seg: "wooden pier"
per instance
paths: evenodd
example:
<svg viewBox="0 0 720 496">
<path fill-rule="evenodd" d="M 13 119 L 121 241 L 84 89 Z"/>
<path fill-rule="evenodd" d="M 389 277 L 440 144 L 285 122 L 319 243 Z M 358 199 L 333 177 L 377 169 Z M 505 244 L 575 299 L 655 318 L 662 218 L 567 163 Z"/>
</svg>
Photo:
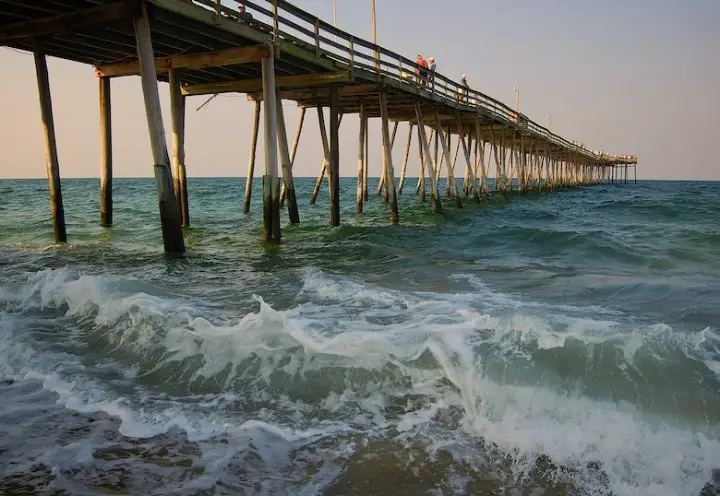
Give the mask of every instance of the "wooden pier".
<svg viewBox="0 0 720 496">
<path fill-rule="evenodd" d="M 317 109 L 324 158 L 311 202 L 315 201 L 325 175 L 329 184 L 332 226 L 340 225 L 339 150 L 339 125 L 347 113 L 360 116 L 356 201 L 359 214 L 368 200 L 368 120 L 380 118 L 383 152 L 379 192 L 390 207 L 392 221 L 399 221 L 397 194 L 407 194 L 406 171 L 414 137 L 417 142 L 421 174 L 414 191 L 426 202 L 427 188 L 435 210 L 444 208 L 438 184 L 444 172 L 448 194 L 456 207 L 498 193 L 541 191 L 614 182 L 628 183 L 628 168 L 636 169 L 637 157 L 594 152 L 563 138 L 490 97 L 438 74 L 418 73 L 415 61 L 344 32 L 284 0 L 131 0 L 0 0 L 0 45 L 34 52 L 45 141 L 51 207 L 56 242 L 67 242 L 46 55 L 94 65 L 99 82 L 101 141 L 100 224 L 112 226 L 112 151 L 110 77 L 141 76 L 165 251 L 178 254 L 185 251 L 182 227 L 190 225 L 185 157 L 185 101 L 188 96 L 231 92 L 244 93 L 256 108 L 243 211 L 249 211 L 261 116 L 264 135 L 263 206 L 265 240 L 280 241 L 280 206 L 286 205 L 291 224 L 300 222 L 292 168 L 307 109 Z M 158 81 L 169 82 L 172 119 L 172 150 L 168 152 L 160 106 Z M 297 130 L 290 146 L 281 100 L 294 100 L 301 108 Z M 393 162 L 392 148 L 401 122 L 408 126 L 403 164 L 398 168 Z M 492 192 L 488 177 L 495 178 Z"/>
</svg>

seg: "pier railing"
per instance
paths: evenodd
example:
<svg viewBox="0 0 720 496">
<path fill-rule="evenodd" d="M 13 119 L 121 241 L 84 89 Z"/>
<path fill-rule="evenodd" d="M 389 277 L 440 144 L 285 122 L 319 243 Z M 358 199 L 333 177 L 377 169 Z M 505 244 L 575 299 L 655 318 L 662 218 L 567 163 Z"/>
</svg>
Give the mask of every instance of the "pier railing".
<svg viewBox="0 0 720 496">
<path fill-rule="evenodd" d="M 195 4 L 213 10 L 217 16 L 222 16 L 247 24 L 256 29 L 267 32 L 270 37 L 303 47 L 317 56 L 332 61 L 339 68 L 353 72 L 366 71 L 380 82 L 391 80 L 414 89 L 444 103 L 455 104 L 461 109 L 474 110 L 505 126 L 514 126 L 521 134 L 537 136 L 552 144 L 596 160 L 607 160 L 609 156 L 594 152 L 553 133 L 548 129 L 480 91 L 465 86 L 437 72 L 420 75 L 415 61 L 339 29 L 314 15 L 284 0 L 225 0 L 237 6 L 233 9 L 222 4 L 220 0 L 193 0 Z M 245 7 L 245 13 L 240 12 L 240 7 Z"/>
</svg>

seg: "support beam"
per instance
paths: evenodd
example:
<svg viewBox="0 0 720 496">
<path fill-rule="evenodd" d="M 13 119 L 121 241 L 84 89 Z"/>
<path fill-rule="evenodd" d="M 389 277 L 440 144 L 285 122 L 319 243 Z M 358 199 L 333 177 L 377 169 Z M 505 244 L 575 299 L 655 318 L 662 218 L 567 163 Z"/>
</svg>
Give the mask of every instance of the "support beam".
<svg viewBox="0 0 720 496">
<path fill-rule="evenodd" d="M 168 72 L 172 69 L 202 70 L 203 69 L 258 62 L 269 56 L 270 51 L 267 45 L 262 44 L 242 47 L 238 47 L 217 51 L 157 58 L 155 60 L 155 67 L 157 72 Z M 138 75 L 140 71 L 138 61 L 131 61 L 97 66 L 95 70 L 98 77 L 117 77 Z M 262 91 L 262 80 L 249 81 L 253 84 L 254 91 Z M 202 93 L 193 93 L 183 90 L 184 94 L 204 94 Z M 210 83 L 220 85 L 225 83 Z M 202 85 L 191 85 L 197 87 Z M 278 58 L 278 53 L 274 54 Z M 212 91 L 208 93 L 218 93 Z"/>
<path fill-rule="evenodd" d="M 304 123 L 307 108 L 301 105 L 299 116 L 296 132 L 291 148 L 290 155 L 290 168 L 293 168 L 298 146 L 302 131 Z M 284 183 L 281 190 L 280 203 L 281 207 L 283 206 L 286 196 L 286 191 Z"/>
<path fill-rule="evenodd" d="M 420 137 L 420 141 L 423 147 L 425 162 L 429 171 L 429 175 L 431 184 L 431 196 L 433 201 L 434 207 L 436 211 L 441 211 L 442 209 L 441 203 L 435 178 L 435 169 L 428 141 L 421 107 L 419 103 L 416 103 L 416 115 Z"/>
<path fill-rule="evenodd" d="M 364 117 L 364 108 L 361 104 L 360 113 L 360 121 L 358 143 L 358 168 L 357 179 L 356 202 L 357 213 L 362 213 L 364 200 L 363 189 L 364 170 L 365 158 L 364 154 L 365 148 L 365 129 L 366 121 Z"/>
<path fill-rule="evenodd" d="M 437 110 L 435 110 L 435 123 L 437 140 L 442 148 L 442 152 L 445 158 L 445 162 L 447 171 L 448 182 L 454 184 L 448 184 L 448 188 L 453 187 L 453 191 L 456 199 L 456 205 L 458 208 L 462 208 L 462 202 L 456 182 L 454 180 L 454 175 L 452 169 L 452 165 L 450 156 L 450 152 L 444 139 L 440 125 L 440 121 L 437 114 Z"/>
<path fill-rule="evenodd" d="M 125 19 L 130 20 L 139 10 L 140 0 L 124 0 L 108 4 L 78 10 L 45 18 L 23 21 L 7 25 L 0 29 L 0 45 L 16 40 L 26 38 L 34 38 L 67 34 L 89 28 L 93 28 Z"/>
<path fill-rule="evenodd" d="M 265 104 L 264 120 L 265 172 L 263 179 L 263 211 L 265 240 L 279 243 L 281 238 L 280 221 L 278 172 L 277 121 L 276 95 L 274 58 L 272 54 L 272 45 L 269 45 L 271 51 L 269 56 L 262 60 L 263 99 Z"/>
<path fill-rule="evenodd" d="M 404 184 L 411 146 L 413 131 L 413 125 L 411 122 L 409 125 L 409 132 L 405 151 L 399 184 L 398 191 L 399 194 L 402 194 Z"/>
<path fill-rule="evenodd" d="M 259 125 L 261 106 L 261 100 L 255 100 L 255 107 L 253 124 L 252 139 L 249 152 L 248 169 L 246 180 L 243 214 L 249 214 L 250 206 L 252 191 L 252 183 L 253 179 L 259 130 Z"/>
<path fill-rule="evenodd" d="M 44 133 L 46 165 L 48 180 L 48 186 L 50 198 L 50 206 L 52 215 L 55 239 L 56 243 L 67 243 L 67 238 L 61 187 L 52 105 L 46 57 L 41 43 L 36 42 L 34 52 L 35 63 L 39 94 L 40 107 Z"/>
<path fill-rule="evenodd" d="M 186 101 L 180 90 L 181 86 L 180 80 L 176 71 L 173 68 L 169 73 L 169 80 L 172 128 L 172 161 L 174 185 L 174 191 L 181 218 L 182 227 L 190 227 L 185 158 L 185 119 Z"/>
<path fill-rule="evenodd" d="M 277 115 L 277 130 L 278 144 L 280 152 L 284 191 L 287 199 L 288 214 L 291 223 L 296 224 L 300 223 L 293 177 L 291 158 L 288 143 L 282 101 L 278 96 L 276 101 Z"/>
<path fill-rule="evenodd" d="M 150 26 L 146 8 L 143 3 L 141 15 L 135 19 L 134 24 L 138 55 L 140 62 L 142 86 L 154 163 L 154 168 L 165 253 L 185 253 L 185 247 L 179 212 L 173 191 L 170 161 L 167 149 L 155 68 Z"/>
<path fill-rule="evenodd" d="M 99 78 L 99 98 L 100 120 L 101 159 L 100 182 L 100 221 L 101 225 L 107 227 L 112 226 L 113 222 L 113 200 L 112 191 L 113 169 L 111 109 L 111 87 L 109 78 Z"/>
<path fill-rule="evenodd" d="M 328 177 L 330 185 L 331 225 L 335 227 L 340 226 L 339 184 L 339 128 L 340 124 L 339 119 L 340 112 L 339 105 L 339 94 L 337 86 L 333 86 L 330 90 L 330 157 L 328 169 Z"/>
<path fill-rule="evenodd" d="M 390 136 L 387 106 L 387 92 L 384 88 L 380 94 L 380 101 L 382 125 L 382 134 L 385 162 L 385 182 L 386 192 L 388 196 L 388 202 L 391 206 L 391 218 L 393 222 L 397 222 L 399 218 L 397 199 L 394 178 L 394 170 L 392 160 L 392 140 Z"/>
<path fill-rule="evenodd" d="M 318 117 L 318 121 L 320 129 L 320 135 L 322 143 L 324 158 L 321 166 L 321 170 L 311 195 L 310 204 L 314 205 L 317 199 L 328 165 L 330 162 L 330 149 L 325 119 L 322 107 L 318 106 L 317 109 Z M 341 124 L 343 116 L 341 115 L 339 119 L 339 125 Z"/>
<path fill-rule="evenodd" d="M 238 81 L 229 81 L 209 83 L 200 83 L 189 85 L 183 88 L 184 95 L 199 95 L 231 92 L 248 93 L 256 93 L 262 90 L 262 80 L 240 80 Z M 300 88 L 318 86 L 324 86 L 333 83 L 338 83 L 349 82 L 351 79 L 351 73 L 342 71 L 344 72 L 335 72 L 286 76 L 276 77 L 276 86 L 279 88 Z"/>
</svg>

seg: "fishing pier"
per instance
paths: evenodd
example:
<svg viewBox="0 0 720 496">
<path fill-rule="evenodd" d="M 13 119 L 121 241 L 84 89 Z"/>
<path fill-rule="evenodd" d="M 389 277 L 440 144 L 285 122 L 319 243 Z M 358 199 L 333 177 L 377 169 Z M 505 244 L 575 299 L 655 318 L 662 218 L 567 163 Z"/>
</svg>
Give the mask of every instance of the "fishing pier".
<svg viewBox="0 0 720 496">
<path fill-rule="evenodd" d="M 264 238 L 272 242 L 279 242 L 281 209 L 287 208 L 290 222 L 300 223 L 292 169 L 307 110 L 317 112 L 324 158 L 310 202 L 314 203 L 326 177 L 329 186 L 331 226 L 340 225 L 339 128 L 344 115 L 357 114 L 361 122 L 357 146 L 357 187 L 354 193 L 359 214 L 368 200 L 368 121 L 380 118 L 383 155 L 378 192 L 388 205 L 393 222 L 399 219 L 397 196 L 409 188 L 424 203 L 428 197 L 437 211 L 444 208 L 439 179 L 446 177 L 446 195 L 455 207 L 495 194 L 520 193 L 628 181 L 628 169 L 636 170 L 637 157 L 593 151 L 563 138 L 490 97 L 438 74 L 418 73 L 415 61 L 345 32 L 284 0 L 85 0 L 0 0 L 0 44 L 34 53 L 44 135 L 52 217 L 56 242 L 67 242 L 48 70 L 45 57 L 52 56 L 94 66 L 98 80 L 101 136 L 100 193 L 100 223 L 112 226 L 112 143 L 110 77 L 141 76 L 165 252 L 184 253 L 183 227 L 190 224 L 185 157 L 185 113 L 187 96 L 244 93 L 255 110 L 243 211 L 248 212 L 261 122 L 264 135 L 263 204 Z M 172 128 L 169 152 L 161 113 L 158 80 L 169 83 Z M 281 100 L 295 101 L 300 108 L 299 122 L 290 143 Z M 401 123 L 408 127 L 403 164 L 393 164 L 392 148 Z M 421 172 L 417 183 L 407 187 L 406 170 L 415 139 Z"/>
</svg>

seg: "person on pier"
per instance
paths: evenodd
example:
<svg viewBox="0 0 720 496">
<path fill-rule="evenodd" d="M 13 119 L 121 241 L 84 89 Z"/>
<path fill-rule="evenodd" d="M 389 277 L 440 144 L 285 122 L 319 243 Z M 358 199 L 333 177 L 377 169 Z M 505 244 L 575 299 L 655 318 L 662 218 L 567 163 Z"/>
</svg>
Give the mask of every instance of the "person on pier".
<svg viewBox="0 0 720 496">
<path fill-rule="evenodd" d="M 469 85 L 467 81 L 467 77 L 465 73 L 461 74 L 460 86 L 457 97 L 457 101 L 460 102 L 468 103 Z"/>
<path fill-rule="evenodd" d="M 426 86 L 427 82 L 427 78 L 428 64 L 427 62 L 421 54 L 419 54 L 416 61 L 417 67 L 417 71 L 418 83 L 422 86 Z"/>
<path fill-rule="evenodd" d="M 435 58 L 433 57 L 429 57 L 428 61 L 429 65 L 429 81 L 431 88 L 432 91 L 434 91 L 434 84 L 436 67 Z"/>
</svg>

